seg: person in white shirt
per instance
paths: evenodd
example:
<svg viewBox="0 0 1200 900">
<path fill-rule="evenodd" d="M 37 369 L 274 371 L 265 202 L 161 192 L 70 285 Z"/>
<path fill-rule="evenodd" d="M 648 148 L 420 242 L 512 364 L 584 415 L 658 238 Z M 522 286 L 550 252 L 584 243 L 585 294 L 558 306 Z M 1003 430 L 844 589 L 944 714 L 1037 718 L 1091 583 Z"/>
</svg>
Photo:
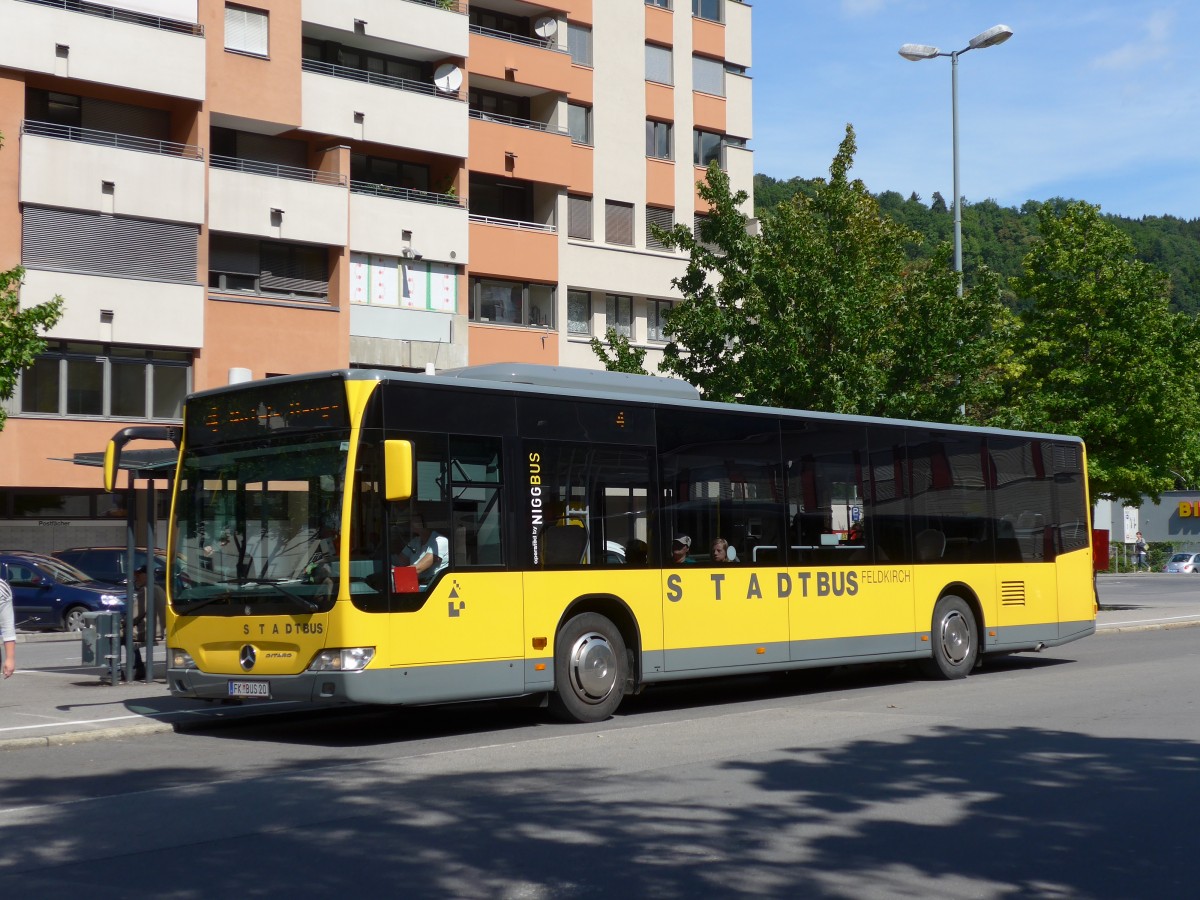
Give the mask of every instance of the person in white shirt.
<svg viewBox="0 0 1200 900">
<path fill-rule="evenodd" d="M 3 645 L 3 655 L 2 674 L 4 679 L 9 677 L 15 672 L 15 648 L 16 638 L 12 591 L 7 581 L 0 579 L 0 641 Z"/>
<path fill-rule="evenodd" d="M 401 553 L 405 565 L 413 566 L 417 570 L 418 580 L 421 584 L 429 584 L 440 572 L 448 567 L 449 559 L 449 546 L 448 539 L 437 532 L 427 527 L 420 513 L 413 513 L 411 520 L 411 530 L 412 538 Z"/>
</svg>

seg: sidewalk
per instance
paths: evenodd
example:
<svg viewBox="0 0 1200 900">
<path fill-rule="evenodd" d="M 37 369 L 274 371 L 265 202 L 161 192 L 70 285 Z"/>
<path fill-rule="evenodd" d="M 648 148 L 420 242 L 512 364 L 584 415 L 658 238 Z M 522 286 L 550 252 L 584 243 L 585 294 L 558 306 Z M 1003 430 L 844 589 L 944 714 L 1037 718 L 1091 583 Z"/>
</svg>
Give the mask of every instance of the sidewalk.
<svg viewBox="0 0 1200 900">
<path fill-rule="evenodd" d="M 232 705 L 175 697 L 169 693 L 165 680 L 165 648 L 155 648 L 155 682 L 110 683 L 107 669 L 81 666 L 82 650 L 79 633 L 17 633 L 17 671 L 10 679 L 0 681 L 0 750 L 50 746 L 216 726 L 236 720 L 312 708 L 308 704 L 272 702 Z"/>
<path fill-rule="evenodd" d="M 240 705 L 226 705 L 171 696 L 165 683 L 165 648 L 156 648 L 156 682 L 137 682 L 114 685 L 100 679 L 108 670 L 81 666 L 82 651 L 79 634 L 45 633 L 19 633 L 18 638 L 18 669 L 12 678 L 0 682 L 0 750 L 56 746 L 102 739 L 133 737 L 147 734 L 214 727 L 247 718 L 311 709 L 312 705 L 293 702 L 252 702 Z M 1148 610 L 1117 607 L 1101 610 L 1097 618 L 1097 633 L 1200 625 L 1200 615 L 1147 619 Z"/>
</svg>

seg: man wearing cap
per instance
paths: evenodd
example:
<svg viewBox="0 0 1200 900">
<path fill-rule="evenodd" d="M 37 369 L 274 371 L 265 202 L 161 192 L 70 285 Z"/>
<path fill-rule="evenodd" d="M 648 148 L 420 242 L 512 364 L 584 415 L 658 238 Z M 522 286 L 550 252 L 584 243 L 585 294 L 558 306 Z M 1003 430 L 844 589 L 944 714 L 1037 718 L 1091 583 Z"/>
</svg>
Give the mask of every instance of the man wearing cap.
<svg viewBox="0 0 1200 900">
<path fill-rule="evenodd" d="M 683 534 L 677 534 L 673 540 L 671 550 L 671 563 L 675 565 L 691 564 L 696 561 L 689 555 L 692 542 L 690 536 Z"/>
</svg>

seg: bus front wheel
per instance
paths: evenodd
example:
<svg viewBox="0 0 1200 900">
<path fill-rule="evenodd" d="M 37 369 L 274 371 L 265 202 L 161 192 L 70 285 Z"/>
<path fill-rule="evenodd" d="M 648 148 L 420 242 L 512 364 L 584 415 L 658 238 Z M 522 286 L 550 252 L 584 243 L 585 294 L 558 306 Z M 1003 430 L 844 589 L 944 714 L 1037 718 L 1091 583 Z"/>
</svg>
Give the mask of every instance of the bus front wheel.
<svg viewBox="0 0 1200 900">
<path fill-rule="evenodd" d="M 965 677 L 975 665 L 979 650 L 978 643 L 978 627 L 969 605 L 960 597 L 948 595 L 939 600 L 934 609 L 931 631 L 932 657 L 922 664 L 927 676 L 954 679 Z"/>
<path fill-rule="evenodd" d="M 561 720 L 588 723 L 603 721 L 613 715 L 624 694 L 627 677 L 627 655 L 625 643 L 619 631 L 608 618 L 595 613 L 584 613 L 569 620 L 556 637 L 555 664 L 555 691 L 550 698 L 551 711 Z"/>
</svg>

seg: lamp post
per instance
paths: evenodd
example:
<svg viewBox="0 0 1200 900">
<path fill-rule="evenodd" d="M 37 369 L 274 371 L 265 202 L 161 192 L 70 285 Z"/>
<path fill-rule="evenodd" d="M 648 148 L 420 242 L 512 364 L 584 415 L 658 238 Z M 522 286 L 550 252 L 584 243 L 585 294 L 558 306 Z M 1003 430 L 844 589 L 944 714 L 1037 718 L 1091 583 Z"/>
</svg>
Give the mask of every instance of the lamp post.
<svg viewBox="0 0 1200 900">
<path fill-rule="evenodd" d="M 1012 36 L 1013 32 L 1007 25 L 999 24 L 971 38 L 966 47 L 952 52 L 943 52 L 934 46 L 918 44 L 903 44 L 899 50 L 900 56 L 914 62 L 937 57 L 950 57 L 952 69 L 952 150 L 953 172 L 954 237 L 954 269 L 958 276 L 957 294 L 961 297 L 963 292 L 961 245 L 961 211 L 959 178 L 957 77 L 958 57 L 969 50 L 986 48 L 1000 44 Z"/>
</svg>

